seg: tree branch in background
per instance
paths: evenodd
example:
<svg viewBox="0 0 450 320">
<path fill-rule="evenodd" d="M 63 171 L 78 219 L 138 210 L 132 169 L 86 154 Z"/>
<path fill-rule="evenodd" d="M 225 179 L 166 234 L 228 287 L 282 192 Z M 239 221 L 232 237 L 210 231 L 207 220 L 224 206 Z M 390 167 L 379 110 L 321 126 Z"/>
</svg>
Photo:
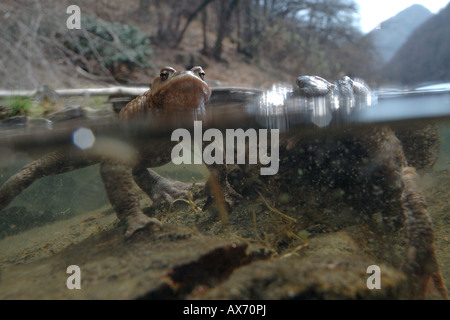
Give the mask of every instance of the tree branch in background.
<svg viewBox="0 0 450 320">
<path fill-rule="evenodd" d="M 220 0 L 220 9 L 218 19 L 219 22 L 217 30 L 217 36 L 215 44 L 213 49 L 212 56 L 218 61 L 220 61 L 222 53 L 223 47 L 222 43 L 224 39 L 231 15 L 239 0 Z"/>
<path fill-rule="evenodd" d="M 187 19 L 183 28 L 178 36 L 176 43 L 176 47 L 180 44 L 187 29 L 189 25 L 192 21 L 197 15 L 200 12 L 206 8 L 206 6 L 214 0 L 203 0 L 201 4 L 189 15 Z"/>
</svg>

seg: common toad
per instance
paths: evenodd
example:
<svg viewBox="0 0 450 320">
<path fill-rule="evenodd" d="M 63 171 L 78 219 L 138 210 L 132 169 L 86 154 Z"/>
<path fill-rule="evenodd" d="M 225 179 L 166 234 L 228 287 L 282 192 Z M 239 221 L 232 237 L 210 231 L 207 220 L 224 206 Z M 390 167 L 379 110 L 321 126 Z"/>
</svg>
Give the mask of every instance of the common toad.
<svg viewBox="0 0 450 320">
<path fill-rule="evenodd" d="M 107 195 L 118 217 L 128 227 L 124 236 L 129 237 L 140 229 L 151 225 L 162 226 L 161 222 L 144 214 L 140 208 L 138 194 L 133 181 L 146 192 L 155 203 L 164 201 L 169 202 L 181 197 L 185 197 L 192 189 L 192 185 L 164 179 L 153 171 L 147 168 L 163 165 L 171 160 L 170 155 L 172 144 L 165 142 L 157 146 L 153 145 L 149 148 L 141 147 L 137 150 L 125 148 L 125 157 L 120 160 L 120 150 L 112 151 L 112 156 L 99 155 L 92 155 L 81 152 L 77 147 L 72 146 L 66 149 L 54 151 L 28 164 L 16 174 L 6 181 L 0 189 L 0 210 L 6 207 L 19 193 L 41 177 L 59 174 L 94 164 L 100 162 L 100 171 Z M 177 71 L 171 67 L 161 68 L 160 75 L 153 80 L 150 90 L 132 100 L 119 112 L 119 119 L 123 121 L 142 118 L 147 114 L 164 113 L 173 114 L 179 112 L 191 111 L 202 114 L 211 93 L 210 88 L 204 80 L 205 72 L 201 67 L 197 66 L 188 71 Z"/>
</svg>

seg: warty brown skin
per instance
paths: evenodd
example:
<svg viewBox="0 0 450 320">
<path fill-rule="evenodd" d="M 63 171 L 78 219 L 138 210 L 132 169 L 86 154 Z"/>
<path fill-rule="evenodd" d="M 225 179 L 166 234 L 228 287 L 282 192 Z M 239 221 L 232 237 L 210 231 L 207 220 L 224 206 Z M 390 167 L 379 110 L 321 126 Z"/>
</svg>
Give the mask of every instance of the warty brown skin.
<svg viewBox="0 0 450 320">
<path fill-rule="evenodd" d="M 102 160 L 100 166 L 100 171 L 107 195 L 120 220 L 127 225 L 125 236 L 130 237 L 138 230 L 151 225 L 162 227 L 161 222 L 154 218 L 150 218 L 142 212 L 138 199 L 138 193 L 134 186 L 133 180 L 155 201 L 155 185 L 161 188 L 157 192 L 164 192 L 165 187 L 171 190 L 166 189 L 167 201 L 174 200 L 178 197 L 187 195 L 180 190 L 189 189 L 176 182 L 170 185 L 163 179 L 155 173 L 147 168 L 164 164 L 170 161 L 170 153 L 171 147 L 164 146 L 158 150 L 163 155 L 158 157 L 158 163 L 155 163 L 155 155 L 139 157 L 136 165 L 107 158 Z M 121 121 L 155 112 L 162 112 L 169 113 L 188 110 L 195 110 L 203 108 L 210 96 L 210 90 L 204 79 L 205 73 L 201 67 L 195 67 L 188 71 L 177 71 L 169 66 L 161 69 L 160 76 L 154 79 L 151 86 L 151 90 L 136 98 L 126 105 L 119 115 Z"/>
<path fill-rule="evenodd" d="M 427 209 L 427 205 L 419 184 L 419 178 L 414 168 L 410 167 L 404 167 L 401 173 L 401 177 L 403 188 L 402 199 L 402 206 L 405 217 L 405 225 L 407 242 L 407 247 L 406 256 L 402 268 L 406 275 L 409 281 L 410 297 L 417 299 L 425 299 L 430 280 L 444 299 L 448 299 L 447 293 L 435 254 L 434 245 L 434 239 L 431 219 Z"/>
</svg>

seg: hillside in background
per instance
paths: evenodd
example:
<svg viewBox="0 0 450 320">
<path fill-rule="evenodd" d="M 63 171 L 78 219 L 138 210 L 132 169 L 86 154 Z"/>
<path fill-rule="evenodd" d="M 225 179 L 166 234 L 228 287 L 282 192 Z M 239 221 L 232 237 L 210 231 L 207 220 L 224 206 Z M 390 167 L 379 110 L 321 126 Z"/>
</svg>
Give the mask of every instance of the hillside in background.
<svg viewBox="0 0 450 320">
<path fill-rule="evenodd" d="M 372 42 L 376 51 L 379 60 L 377 64 L 380 68 L 390 61 L 400 47 L 404 44 L 415 29 L 433 15 L 428 9 L 421 5 L 414 5 L 402 11 L 393 17 L 381 23 L 379 29 L 374 29 L 367 35 Z"/>
<path fill-rule="evenodd" d="M 382 72 L 382 77 L 388 81 L 408 85 L 412 85 L 427 82 L 435 82 L 450 81 L 450 43 L 449 39 L 450 31 L 450 3 L 446 8 L 442 9 L 438 14 L 432 17 L 414 31 L 406 43 L 399 49 L 394 57 L 385 67 Z"/>
<path fill-rule="evenodd" d="M 0 8 L 0 89 L 36 89 L 46 84 L 53 88 L 69 87 L 104 86 L 110 84 L 149 83 L 158 74 L 161 67 L 170 65 L 178 69 L 184 69 L 194 65 L 202 65 L 205 69 L 208 81 L 213 81 L 217 84 L 266 88 L 279 81 L 293 81 L 300 74 L 316 74 L 333 81 L 345 75 L 367 79 L 371 74 L 371 49 L 356 23 L 357 6 L 354 1 L 339 0 L 319 2 L 312 0 L 243 1 L 233 0 L 167 0 L 163 1 L 135 0 L 126 1 L 46 0 L 27 2 L 12 0 L 1 0 Z M 81 11 L 81 29 L 67 28 L 68 5 L 78 5 Z"/>
<path fill-rule="evenodd" d="M 0 89 L 35 89 L 48 84 L 51 88 L 107 86 L 113 84 L 149 84 L 162 67 L 170 65 L 179 70 L 202 64 L 206 72 L 208 81 L 215 84 L 267 88 L 277 82 L 292 82 L 299 75 L 313 74 L 334 81 L 345 75 L 362 78 L 373 87 L 387 78 L 402 81 L 395 72 L 405 73 L 401 67 L 414 55 L 415 62 L 428 54 L 440 54 L 447 58 L 443 49 L 448 44 L 445 27 L 431 26 L 430 35 L 423 35 L 423 30 L 413 38 L 425 37 L 418 48 L 407 53 L 389 74 L 380 71 L 375 52 L 392 55 L 414 29 L 432 13 L 417 4 L 381 24 L 381 29 L 373 31 L 370 35 L 363 35 L 357 24 L 357 6 L 354 0 L 315 1 L 310 0 L 245 1 L 233 0 L 167 0 L 163 1 L 133 0 L 125 2 L 117 0 L 90 1 L 84 0 L 43 0 L 28 2 L 1 0 L 0 8 Z M 68 5 L 78 5 L 81 11 L 81 29 L 67 28 Z M 428 74 L 423 80 L 446 78 L 441 74 L 450 68 L 441 63 L 433 76 Z M 370 40 L 386 34 L 376 49 Z M 437 38 L 434 43 L 424 41 Z"/>
</svg>

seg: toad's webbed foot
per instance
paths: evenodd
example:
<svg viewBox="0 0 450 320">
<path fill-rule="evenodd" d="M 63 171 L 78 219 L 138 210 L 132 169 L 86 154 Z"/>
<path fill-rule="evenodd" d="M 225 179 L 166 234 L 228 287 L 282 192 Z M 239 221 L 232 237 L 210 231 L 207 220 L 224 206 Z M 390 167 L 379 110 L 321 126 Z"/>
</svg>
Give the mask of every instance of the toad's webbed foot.
<svg viewBox="0 0 450 320">
<path fill-rule="evenodd" d="M 441 296 L 445 299 L 448 299 L 447 293 L 439 268 L 436 258 L 433 242 L 433 234 L 432 223 L 426 207 L 425 200 L 419 186 L 418 176 L 414 168 L 410 167 L 405 167 L 402 171 L 401 175 L 403 187 L 402 204 L 405 216 L 406 235 L 408 241 L 405 259 L 403 269 L 408 278 L 410 288 L 409 289 L 410 298 L 417 299 L 425 299 L 428 289 L 428 285 L 431 280 Z"/>
<path fill-rule="evenodd" d="M 133 171 L 133 177 L 135 181 L 139 186 L 151 199 L 155 207 L 162 207 L 167 206 L 177 199 L 184 199 L 191 198 L 196 199 L 204 196 L 205 183 L 186 183 L 172 180 L 162 177 L 152 170 L 138 166 Z"/>
<path fill-rule="evenodd" d="M 137 231 L 144 228 L 154 226 L 161 228 L 163 227 L 163 225 L 159 220 L 155 218 L 151 218 L 147 216 L 141 212 L 136 212 L 136 213 L 127 217 L 127 229 L 125 233 L 125 238 L 129 238 Z"/>
<path fill-rule="evenodd" d="M 140 207 L 139 199 L 137 190 L 133 182 L 132 167 L 125 163 L 110 161 L 103 161 L 100 167 L 100 171 L 105 187 L 107 195 L 118 217 L 127 227 L 125 235 L 126 239 L 130 237 L 137 231 L 141 229 L 155 225 L 161 228 L 163 224 L 155 218 L 150 218 L 143 213 Z"/>
</svg>

